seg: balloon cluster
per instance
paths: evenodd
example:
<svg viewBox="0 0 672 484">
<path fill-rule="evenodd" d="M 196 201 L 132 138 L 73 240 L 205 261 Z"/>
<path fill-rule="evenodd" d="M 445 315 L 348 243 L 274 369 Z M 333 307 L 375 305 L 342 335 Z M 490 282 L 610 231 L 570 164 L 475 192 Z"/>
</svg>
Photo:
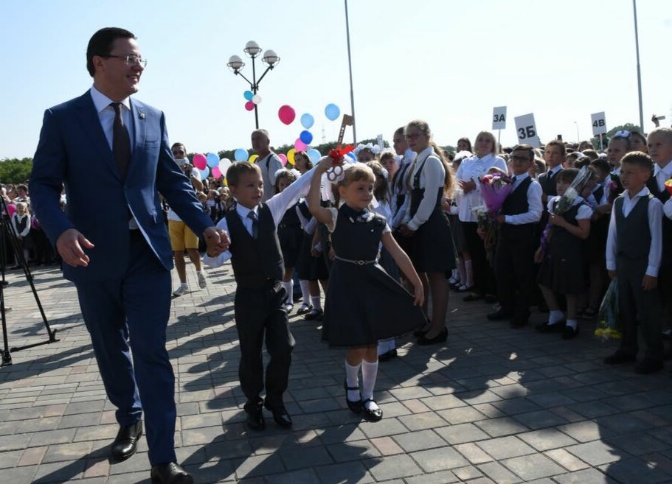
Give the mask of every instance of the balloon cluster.
<svg viewBox="0 0 672 484">
<path fill-rule="evenodd" d="M 253 111 L 256 105 L 257 105 L 261 102 L 262 98 L 259 94 L 255 94 L 251 91 L 245 91 L 243 95 L 246 101 L 244 106 L 247 111 Z"/>
</svg>

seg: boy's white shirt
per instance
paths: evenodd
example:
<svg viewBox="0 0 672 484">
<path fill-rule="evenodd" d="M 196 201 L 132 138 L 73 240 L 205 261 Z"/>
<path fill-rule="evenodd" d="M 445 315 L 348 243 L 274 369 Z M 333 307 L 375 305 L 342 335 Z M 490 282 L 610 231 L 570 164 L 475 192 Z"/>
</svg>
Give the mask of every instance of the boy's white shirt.
<svg viewBox="0 0 672 484">
<path fill-rule="evenodd" d="M 303 197 L 307 196 L 310 189 L 310 183 L 314 174 L 316 167 L 314 167 L 296 180 L 280 193 L 276 194 L 265 202 L 271 212 L 276 228 L 283 217 L 287 209 L 296 203 Z M 259 205 L 251 209 L 236 203 L 235 209 L 248 233 L 252 234 L 252 222 L 247 216 L 249 212 L 253 211 L 258 214 Z M 206 254 L 203 259 L 205 265 L 212 268 L 221 266 L 232 257 L 230 251 L 226 251 L 215 257 L 211 257 Z M 226 230 L 231 238 L 225 216 L 218 223 L 216 228 Z"/>
</svg>

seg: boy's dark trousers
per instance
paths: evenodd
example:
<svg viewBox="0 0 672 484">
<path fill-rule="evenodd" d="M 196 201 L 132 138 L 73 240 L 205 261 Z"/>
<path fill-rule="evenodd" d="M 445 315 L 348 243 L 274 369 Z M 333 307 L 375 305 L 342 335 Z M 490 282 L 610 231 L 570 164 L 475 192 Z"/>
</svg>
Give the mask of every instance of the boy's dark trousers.
<svg viewBox="0 0 672 484">
<path fill-rule="evenodd" d="M 283 306 L 283 302 L 287 294 L 280 281 L 269 280 L 264 287 L 255 289 L 238 286 L 235 297 L 235 319 L 240 345 L 241 357 L 239 367 L 239 376 L 242 389 L 250 404 L 261 403 L 260 393 L 266 388 L 266 401 L 269 406 L 281 406 L 283 402 L 282 397 L 288 385 L 288 378 L 291 361 L 291 354 L 295 341 L 289 330 L 287 313 Z M 266 370 L 265 386 L 262 355 L 264 341 L 270 358 Z"/>
<path fill-rule="evenodd" d="M 658 290 L 643 290 L 642 284 L 647 265 L 649 259 L 633 260 L 623 256 L 617 256 L 617 281 L 619 293 L 619 308 L 622 327 L 622 333 L 621 350 L 629 355 L 636 356 L 638 351 L 638 332 L 637 321 L 639 323 L 646 348 L 645 358 L 662 361 L 664 349 L 661 334 L 662 330 L 661 317 L 661 305 L 660 294 Z"/>
<path fill-rule="evenodd" d="M 499 237 L 495 257 L 495 273 L 497 284 L 497 296 L 503 312 L 521 321 L 526 321 L 529 317 L 529 309 L 532 304 L 536 283 L 536 275 L 534 263 L 534 255 L 537 245 L 536 224 L 512 225 L 503 223 L 500 227 Z"/>
</svg>

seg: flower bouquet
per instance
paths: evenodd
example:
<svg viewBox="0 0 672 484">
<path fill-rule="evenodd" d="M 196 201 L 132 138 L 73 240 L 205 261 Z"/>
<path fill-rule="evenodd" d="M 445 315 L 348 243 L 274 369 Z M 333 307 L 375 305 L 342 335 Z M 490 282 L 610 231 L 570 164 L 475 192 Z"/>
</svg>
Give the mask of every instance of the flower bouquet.
<svg viewBox="0 0 672 484">
<path fill-rule="evenodd" d="M 618 288 L 616 280 L 612 280 L 609 286 L 601 304 L 598 315 L 598 324 L 594 334 L 604 340 L 613 339 L 619 339 L 622 337 L 618 306 Z"/>
<path fill-rule="evenodd" d="M 497 217 L 507 196 L 512 192 L 513 185 L 509 176 L 503 172 L 499 171 L 493 171 L 479 178 L 480 191 L 485 205 L 475 207 L 472 210 L 477 219 L 479 232 L 484 241 L 488 262 L 492 262 L 497 235 Z"/>
<path fill-rule="evenodd" d="M 560 198 L 556 204 L 553 213 L 556 215 L 560 215 L 568 211 L 572 206 L 577 198 L 583 193 L 585 188 L 595 177 L 595 172 L 590 167 L 584 166 L 579 172 L 571 184 Z M 552 224 L 549 222 L 543 230 L 541 240 L 541 249 L 545 256 L 549 254 L 548 248 L 549 248 Z"/>
</svg>

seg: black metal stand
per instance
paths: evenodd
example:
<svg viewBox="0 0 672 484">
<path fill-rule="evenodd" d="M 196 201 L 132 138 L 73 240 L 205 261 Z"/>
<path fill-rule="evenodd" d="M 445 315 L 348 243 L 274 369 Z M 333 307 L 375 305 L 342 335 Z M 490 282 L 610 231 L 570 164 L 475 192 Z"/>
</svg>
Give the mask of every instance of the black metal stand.
<svg viewBox="0 0 672 484">
<path fill-rule="evenodd" d="M 0 197 L 0 207 L 2 210 L 2 215 L 0 215 L 0 270 L 2 279 L 0 285 L 0 318 L 4 344 L 2 352 L 2 359 L 0 366 L 12 365 L 12 358 L 11 353 L 17 351 L 55 342 L 58 341 L 55 337 L 56 331 L 51 329 L 41 303 L 33 282 L 33 277 L 23 254 L 23 251 L 13 227 L 8 217 L 7 206 L 3 198 Z M 42 342 L 16 347 L 9 348 L 4 288 L 7 284 L 5 280 L 5 273 L 7 261 L 7 254 L 6 239 L 9 238 L 12 251 L 14 255 L 17 266 L 21 267 L 30 286 L 48 334 L 48 340 Z"/>
</svg>

